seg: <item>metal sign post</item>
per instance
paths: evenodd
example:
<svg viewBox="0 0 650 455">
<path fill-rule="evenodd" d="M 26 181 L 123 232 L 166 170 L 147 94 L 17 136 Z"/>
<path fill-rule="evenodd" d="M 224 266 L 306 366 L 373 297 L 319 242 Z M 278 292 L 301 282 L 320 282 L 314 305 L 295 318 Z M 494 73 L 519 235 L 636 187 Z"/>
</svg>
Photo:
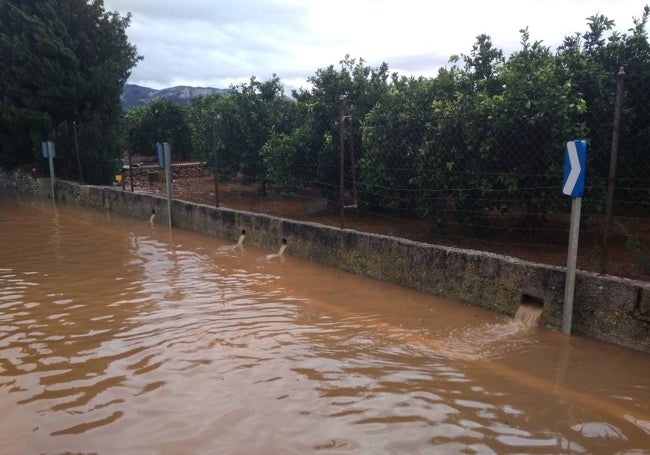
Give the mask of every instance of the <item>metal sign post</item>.
<svg viewBox="0 0 650 455">
<path fill-rule="evenodd" d="M 586 163 L 586 141 L 582 140 L 569 141 L 566 145 L 564 177 L 563 182 L 563 193 L 572 197 L 572 203 L 568 254 L 565 285 L 562 329 L 563 333 L 569 335 L 571 331 L 577 257 L 582 196 L 584 192 L 585 169 Z"/>
<path fill-rule="evenodd" d="M 50 141 L 41 141 L 41 149 L 43 158 L 48 158 L 49 162 L 49 166 L 51 186 L 51 196 L 53 200 L 55 198 L 55 194 L 54 190 L 55 186 L 55 176 L 54 172 L 53 159 L 55 156 L 55 146 L 54 142 Z"/>
</svg>

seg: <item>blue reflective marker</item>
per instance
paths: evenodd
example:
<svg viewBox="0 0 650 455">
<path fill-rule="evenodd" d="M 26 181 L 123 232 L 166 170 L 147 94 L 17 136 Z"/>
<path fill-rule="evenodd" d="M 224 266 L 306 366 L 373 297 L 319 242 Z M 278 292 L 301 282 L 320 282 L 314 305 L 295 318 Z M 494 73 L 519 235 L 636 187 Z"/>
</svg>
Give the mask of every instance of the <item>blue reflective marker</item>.
<svg viewBox="0 0 650 455">
<path fill-rule="evenodd" d="M 575 140 L 567 142 L 566 146 L 564 174 L 563 179 L 563 193 L 572 197 L 582 197 L 584 192 L 585 173 L 586 163 L 586 140 Z"/>
</svg>

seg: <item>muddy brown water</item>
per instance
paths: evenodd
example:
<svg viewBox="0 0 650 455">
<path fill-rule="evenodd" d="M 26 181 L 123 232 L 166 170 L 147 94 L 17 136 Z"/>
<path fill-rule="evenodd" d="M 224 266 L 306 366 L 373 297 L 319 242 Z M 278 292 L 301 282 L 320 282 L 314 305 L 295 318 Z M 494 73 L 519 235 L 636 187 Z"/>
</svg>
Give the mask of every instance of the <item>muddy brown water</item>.
<svg viewBox="0 0 650 455">
<path fill-rule="evenodd" d="M 370 454 L 439 453 L 488 454 L 527 453 L 650 454 L 650 355 L 515 322 L 512 318 L 291 258 L 291 243 L 282 257 L 270 257 L 274 252 L 187 232 L 104 213 L 56 206 L 49 201 L 0 201 L 0 453 L 196 454 Z"/>
</svg>

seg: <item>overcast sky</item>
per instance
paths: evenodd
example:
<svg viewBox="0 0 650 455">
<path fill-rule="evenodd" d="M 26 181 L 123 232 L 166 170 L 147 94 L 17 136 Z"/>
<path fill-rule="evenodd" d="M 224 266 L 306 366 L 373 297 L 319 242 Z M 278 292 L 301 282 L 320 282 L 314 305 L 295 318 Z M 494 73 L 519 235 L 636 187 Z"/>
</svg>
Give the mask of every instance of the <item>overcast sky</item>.
<svg viewBox="0 0 650 455">
<path fill-rule="evenodd" d="M 439 67 L 446 65 L 452 54 L 468 54 L 478 35 L 484 33 L 492 37 L 493 44 L 508 54 L 519 48 L 520 30 L 528 26 L 532 38 L 555 48 L 565 36 L 587 30 L 586 17 L 601 13 L 616 21 L 616 30 L 625 31 L 632 27 L 632 18 L 642 16 L 644 0 L 449 0 L 445 1 L 407 0 L 105 0 L 106 10 L 132 14 L 131 25 L 127 31 L 130 41 L 144 58 L 133 70 L 129 82 L 157 89 L 179 85 L 223 87 L 249 80 L 252 75 L 263 81 L 277 74 L 287 88 L 307 87 L 306 78 L 315 74 L 316 70 L 339 62 L 347 54 L 354 58 L 364 58 L 372 67 L 386 61 L 390 70 L 404 75 L 433 76 Z"/>
</svg>

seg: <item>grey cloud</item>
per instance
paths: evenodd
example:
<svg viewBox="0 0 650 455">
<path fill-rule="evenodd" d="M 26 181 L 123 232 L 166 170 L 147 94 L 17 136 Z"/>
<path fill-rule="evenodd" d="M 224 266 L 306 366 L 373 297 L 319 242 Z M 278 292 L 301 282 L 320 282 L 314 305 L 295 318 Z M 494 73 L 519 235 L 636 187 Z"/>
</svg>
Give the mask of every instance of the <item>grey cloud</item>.
<svg viewBox="0 0 650 455">
<path fill-rule="evenodd" d="M 304 17 L 306 13 L 303 7 L 289 6 L 282 3 L 254 1 L 210 2 L 195 0 L 178 2 L 106 0 L 107 10 L 116 9 L 124 16 L 128 10 L 133 14 L 131 26 L 127 31 L 130 41 L 137 46 L 139 54 L 145 58 L 133 71 L 130 82 L 147 84 L 147 80 L 156 85 L 167 86 L 173 79 L 226 81 L 246 79 L 255 74 L 259 79 L 277 73 L 282 79 L 283 68 L 295 68 L 300 65 L 287 49 L 287 43 L 298 42 L 306 37 L 307 33 Z M 291 71 L 292 75 L 300 72 L 304 73 L 304 67 L 299 71 Z"/>
<path fill-rule="evenodd" d="M 149 0 L 105 0 L 107 10 L 117 10 L 124 14 L 129 11 L 135 16 L 145 16 L 157 20 L 167 20 L 180 21 L 200 19 L 218 25 L 223 24 L 244 23 L 248 22 L 257 24 L 270 23 L 276 23 L 288 20 L 297 20 L 306 13 L 306 7 L 295 5 L 289 5 L 281 1 L 247 0 L 221 0 L 217 1 L 195 0 L 173 1 Z"/>
<path fill-rule="evenodd" d="M 396 71 L 401 73 L 402 71 L 412 73 L 430 73 L 436 71 L 441 67 L 447 65 L 450 56 L 433 53 L 421 53 L 423 54 L 394 56 L 385 59 L 385 61 L 389 66 L 391 72 Z"/>
<path fill-rule="evenodd" d="M 263 80 L 275 73 L 282 79 L 303 80 L 320 68 L 337 63 L 347 53 L 356 58 L 363 57 L 373 66 L 386 60 L 391 71 L 413 75 L 431 75 L 448 63 L 449 53 L 469 52 L 474 37 L 485 28 L 491 29 L 495 44 L 507 52 L 518 44 L 517 27 L 504 26 L 504 22 L 530 25 L 536 36 L 550 43 L 548 34 L 557 29 L 567 30 L 566 22 L 582 23 L 588 12 L 582 12 L 585 6 L 566 8 L 571 12 L 549 20 L 543 13 L 548 7 L 532 0 L 518 2 L 508 19 L 495 7 L 483 6 L 481 14 L 463 18 L 463 2 L 455 2 L 442 9 L 430 2 L 408 1 L 395 2 L 347 1 L 342 0 L 329 2 L 280 0 L 104 0 L 107 10 L 116 10 L 123 16 L 129 11 L 133 14 L 131 26 L 127 31 L 130 40 L 145 58 L 133 71 L 131 82 L 156 84 L 160 88 L 179 81 L 219 84 L 245 80 L 254 75 Z M 346 14 L 355 8 L 363 12 L 372 10 L 374 15 Z M 385 34 L 396 34 L 391 44 L 402 44 L 386 46 Z M 615 5 L 632 4 L 632 0 L 617 0 Z M 431 43 L 432 53 L 423 53 L 428 49 L 421 43 Z M 563 5 L 562 0 L 549 0 L 551 5 Z M 613 0 L 603 0 L 603 4 L 614 4 Z"/>
</svg>

